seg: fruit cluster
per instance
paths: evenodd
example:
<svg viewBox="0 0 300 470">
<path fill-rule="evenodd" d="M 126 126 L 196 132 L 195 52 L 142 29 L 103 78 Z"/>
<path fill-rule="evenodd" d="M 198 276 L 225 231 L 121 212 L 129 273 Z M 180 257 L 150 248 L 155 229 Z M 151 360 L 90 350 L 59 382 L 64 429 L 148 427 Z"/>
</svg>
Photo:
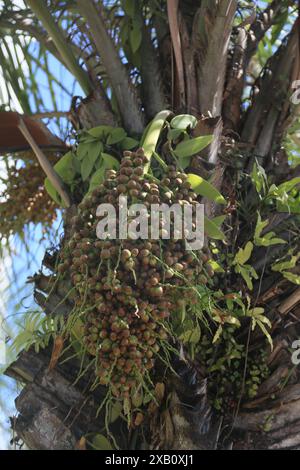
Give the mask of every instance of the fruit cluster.
<svg viewBox="0 0 300 470">
<path fill-rule="evenodd" d="M 15 164 L 7 168 L 7 174 L 4 181 L 4 189 L 0 194 L 0 213 L 1 217 L 0 228 L 0 238 L 7 237 L 12 234 L 19 233 L 23 233 L 24 227 L 30 223 L 36 224 L 42 223 L 45 230 L 52 225 L 53 221 L 56 217 L 56 204 L 50 197 L 44 187 L 44 182 L 45 176 L 38 163 L 28 161 L 19 169 Z"/>
<path fill-rule="evenodd" d="M 178 172 L 174 166 L 169 166 L 161 182 L 144 174 L 144 170 L 147 160 L 141 148 L 134 153 L 125 152 L 119 171 L 107 170 L 106 181 L 80 202 L 78 214 L 72 218 L 71 237 L 62 252 L 62 260 L 58 268 L 61 273 L 71 270 L 71 278 L 77 293 L 77 305 L 84 310 L 85 335 L 84 340 L 88 351 L 96 356 L 97 374 L 102 384 L 110 384 L 113 394 L 118 397 L 127 397 L 147 375 L 147 371 L 153 369 L 155 356 L 168 340 L 169 318 L 176 306 L 176 302 L 186 298 L 187 303 L 195 301 L 194 285 L 207 282 L 213 274 L 208 263 L 209 256 L 202 252 L 194 253 L 185 249 L 185 239 L 175 239 L 174 221 L 171 217 L 170 240 L 164 237 L 165 221 L 161 219 L 159 227 L 160 231 L 158 239 L 133 239 L 129 237 L 123 240 L 118 238 L 102 240 L 97 238 L 96 230 L 99 219 L 95 214 L 100 203 L 110 203 L 116 210 L 117 223 L 120 215 L 118 202 L 120 195 L 128 196 L 128 208 L 131 204 L 142 203 L 148 209 L 154 204 L 166 203 L 169 207 L 176 202 L 181 205 L 186 204 L 195 207 L 197 195 L 192 191 L 185 174 Z"/>
</svg>

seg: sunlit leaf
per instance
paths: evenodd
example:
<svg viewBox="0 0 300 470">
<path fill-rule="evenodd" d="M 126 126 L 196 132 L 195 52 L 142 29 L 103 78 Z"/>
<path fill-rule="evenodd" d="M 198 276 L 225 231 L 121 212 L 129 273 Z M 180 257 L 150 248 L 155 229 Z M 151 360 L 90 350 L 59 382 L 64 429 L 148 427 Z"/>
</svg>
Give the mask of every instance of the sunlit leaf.
<svg viewBox="0 0 300 470">
<path fill-rule="evenodd" d="M 220 324 L 218 327 L 218 328 L 214 336 L 212 343 L 215 344 L 219 339 L 222 333 L 223 329 L 222 325 Z"/>
<path fill-rule="evenodd" d="M 215 202 L 221 204 L 226 204 L 226 200 L 224 198 L 216 188 L 210 183 L 199 176 L 194 174 L 188 174 L 188 176 L 187 180 L 190 184 L 192 188 L 195 193 Z"/>
<path fill-rule="evenodd" d="M 145 172 L 149 171 L 149 164 L 152 156 L 156 149 L 157 144 L 161 133 L 165 125 L 167 119 L 171 113 L 168 109 L 163 111 L 159 112 L 147 127 L 141 140 L 140 146 L 144 148 L 144 152 L 149 162 L 148 165 L 145 165 Z"/>
<path fill-rule="evenodd" d="M 249 259 L 251 256 L 253 249 L 253 243 L 249 241 L 246 245 L 244 249 L 240 248 L 234 259 L 234 262 L 240 264 L 240 265 L 244 265 Z"/>
<path fill-rule="evenodd" d="M 177 145 L 174 151 L 175 155 L 180 158 L 183 158 L 190 157 L 198 153 L 209 145 L 210 145 L 213 139 L 213 138 L 212 134 L 208 136 L 202 136 L 187 140 L 182 142 Z"/>
<path fill-rule="evenodd" d="M 272 270 L 276 272 L 281 272 L 289 269 L 293 269 L 296 265 L 297 262 L 299 258 L 299 255 L 295 256 L 292 256 L 290 260 L 288 261 L 279 262 L 272 265 Z"/>
<path fill-rule="evenodd" d="M 192 129 L 196 127 L 197 123 L 197 118 L 191 115 L 187 114 L 181 114 L 183 115 L 178 115 L 171 120 L 170 124 L 173 129 L 184 130 L 185 130 L 189 127 Z"/>
<path fill-rule="evenodd" d="M 282 272 L 283 276 L 289 281 L 297 285 L 300 285 L 300 277 L 299 275 L 288 272 Z"/>
<path fill-rule="evenodd" d="M 225 235 L 212 220 L 208 219 L 205 215 L 204 223 L 205 227 L 205 233 L 208 237 L 219 240 L 225 240 Z"/>
</svg>

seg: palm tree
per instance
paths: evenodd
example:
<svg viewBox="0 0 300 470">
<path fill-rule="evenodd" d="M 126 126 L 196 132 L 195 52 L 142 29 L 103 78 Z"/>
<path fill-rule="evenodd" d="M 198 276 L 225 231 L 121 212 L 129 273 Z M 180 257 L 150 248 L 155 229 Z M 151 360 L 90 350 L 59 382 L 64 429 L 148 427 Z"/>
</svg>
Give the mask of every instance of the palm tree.
<svg viewBox="0 0 300 470">
<path fill-rule="evenodd" d="M 0 115 L 0 127 L 7 130 L 0 139 L 0 147 L 7 166 L 6 194 L 13 194 L 10 179 L 16 177 L 15 187 L 27 187 L 27 197 L 38 190 L 44 193 L 34 207 L 39 217 L 25 218 L 22 210 L 8 227 L 11 211 L 1 226 L 3 244 L 11 233 L 20 233 L 29 222 L 51 225 L 53 219 L 45 218 L 44 203 L 53 211 L 60 206 L 63 212 L 64 236 L 55 249 L 45 253 L 43 265 L 47 271 L 33 276 L 34 298 L 40 309 L 25 318 L 27 336 L 17 337 L 13 346 L 23 350 L 5 372 L 25 385 L 15 404 L 19 413 L 13 424 L 15 435 L 31 449 L 118 448 L 131 449 L 300 448 L 300 387 L 297 354 L 299 331 L 299 182 L 299 127 L 297 89 L 300 50 L 298 9 L 293 1 L 183 0 L 102 0 L 28 0 L 24 3 L 2 0 L 0 22 L 3 111 Z M 206 278 L 191 288 L 198 291 L 196 307 L 179 299 L 171 309 L 172 333 L 165 341 L 167 352 L 158 354 L 148 382 L 146 368 L 141 377 L 142 387 L 113 399 L 107 398 L 116 373 L 114 366 L 105 385 L 95 384 L 94 354 L 82 341 L 84 323 L 74 315 L 74 274 L 61 265 L 67 243 L 72 239 L 76 217 L 84 210 L 82 200 L 104 181 L 105 168 L 113 172 L 119 167 L 122 151 L 135 149 L 141 141 L 152 172 L 158 178 L 175 157 L 205 206 L 206 246 L 202 255 Z M 39 72 L 46 77 L 50 98 L 45 101 L 38 77 Z M 70 110 L 60 109 L 60 94 L 72 98 Z M 11 162 L 22 161 L 23 171 L 11 173 Z M 58 74 L 51 64 L 63 66 L 64 74 Z M 72 81 L 81 97 L 75 96 L 71 88 Z"/>
</svg>

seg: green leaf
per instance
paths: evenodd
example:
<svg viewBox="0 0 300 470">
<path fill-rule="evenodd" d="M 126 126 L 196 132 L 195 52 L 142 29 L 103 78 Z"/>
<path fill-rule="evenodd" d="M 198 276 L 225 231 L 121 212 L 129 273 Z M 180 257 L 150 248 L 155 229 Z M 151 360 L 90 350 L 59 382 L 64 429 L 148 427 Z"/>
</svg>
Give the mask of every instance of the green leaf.
<svg viewBox="0 0 300 470">
<path fill-rule="evenodd" d="M 47 177 L 44 181 L 44 185 L 46 190 L 51 198 L 60 206 L 64 205 L 58 193 L 55 189 L 52 184 L 48 178 Z"/>
<path fill-rule="evenodd" d="M 234 325 L 238 327 L 242 326 L 241 325 L 240 321 L 235 317 L 231 315 L 229 315 L 229 316 L 225 318 L 225 322 L 229 324 Z"/>
<path fill-rule="evenodd" d="M 130 40 L 130 44 L 133 54 L 139 49 L 142 41 L 142 33 L 141 28 L 138 22 L 134 21 L 133 24 L 133 26 L 130 32 L 129 38 Z"/>
<path fill-rule="evenodd" d="M 114 128 L 110 133 L 107 139 L 107 144 L 109 145 L 113 145 L 125 139 L 127 135 L 124 129 L 119 127 L 118 128 Z"/>
<path fill-rule="evenodd" d="M 299 214 L 300 212 L 300 197 L 298 189 L 296 188 L 300 183 L 300 177 L 296 177 L 288 181 L 287 181 L 278 186 L 272 185 L 269 190 L 268 195 L 268 199 L 276 199 L 276 208 L 278 212 L 285 212 Z"/>
<path fill-rule="evenodd" d="M 179 338 L 184 344 L 191 343 L 196 344 L 200 341 L 201 335 L 200 329 L 198 325 L 197 327 L 192 330 L 188 330 L 183 333 L 179 336 Z"/>
<path fill-rule="evenodd" d="M 265 310 L 264 309 L 263 307 L 254 307 L 256 308 L 249 309 L 247 313 L 247 316 L 250 316 L 256 318 L 258 316 L 263 314 Z"/>
<path fill-rule="evenodd" d="M 257 314 L 256 319 L 267 325 L 270 329 L 272 328 L 272 324 L 271 322 L 266 316 L 262 315 L 258 315 Z"/>
<path fill-rule="evenodd" d="M 125 137 L 120 144 L 121 144 L 122 151 L 123 150 L 130 150 L 137 147 L 139 143 L 138 141 L 130 137 Z"/>
<path fill-rule="evenodd" d="M 88 192 L 90 193 L 92 191 L 96 188 L 102 183 L 104 182 L 105 178 L 105 171 L 109 169 L 113 169 L 118 170 L 120 165 L 118 160 L 114 157 L 111 155 L 102 152 L 101 154 L 100 167 L 93 174 L 91 178 Z"/>
<path fill-rule="evenodd" d="M 183 131 L 179 129 L 170 129 L 169 128 L 167 137 L 169 141 L 175 140 L 177 139 L 182 135 Z"/>
<path fill-rule="evenodd" d="M 180 309 L 180 314 L 181 316 L 180 320 L 181 324 L 183 324 L 186 318 L 186 304 L 184 301 L 183 304 Z"/>
<path fill-rule="evenodd" d="M 243 265 L 237 264 L 235 268 L 235 272 L 241 274 L 241 275 L 245 281 L 249 290 L 253 290 L 253 285 L 252 278 L 257 279 L 258 279 L 258 275 L 254 268 L 250 265 L 248 264 Z M 247 301 L 250 302 L 250 301 L 251 300 Z"/>
<path fill-rule="evenodd" d="M 195 329 L 193 331 L 190 337 L 189 343 L 197 344 L 200 340 L 201 336 L 201 332 L 199 326 L 197 325 Z"/>
<path fill-rule="evenodd" d="M 89 144 L 88 153 L 88 157 L 89 159 L 94 165 L 97 159 L 100 155 L 103 150 L 103 146 L 102 142 L 98 141 L 98 143 L 96 140 L 96 142 Z"/>
<path fill-rule="evenodd" d="M 221 227 L 221 226 L 224 222 L 227 216 L 225 215 L 220 215 L 222 216 L 218 216 L 210 220 L 212 220 L 212 221 L 217 227 Z"/>
<path fill-rule="evenodd" d="M 94 143 L 97 139 L 87 134 L 86 135 L 82 135 L 79 140 L 81 144 L 87 144 Z"/>
<path fill-rule="evenodd" d="M 196 127 L 197 123 L 197 118 L 191 115 L 187 114 L 183 114 L 175 117 L 171 120 L 170 124 L 173 129 L 184 130 L 185 130 L 189 127 L 193 129 Z"/>
<path fill-rule="evenodd" d="M 77 156 L 75 155 L 73 155 L 73 166 L 76 173 L 76 174 L 80 175 L 81 169 L 81 162 Z"/>
<path fill-rule="evenodd" d="M 149 170 L 150 163 L 153 153 L 156 149 L 157 144 L 161 133 L 165 125 L 167 119 L 172 112 L 168 110 L 163 110 L 157 114 L 147 127 L 141 140 L 140 146 L 144 148 L 144 153 L 147 158 L 149 163 L 145 167 L 145 173 Z"/>
<path fill-rule="evenodd" d="M 180 158 L 183 158 L 190 157 L 198 153 L 209 145 L 210 145 L 213 139 L 213 138 L 212 134 L 208 136 L 202 136 L 187 140 L 182 142 L 178 144 L 174 151 L 175 155 Z"/>
<path fill-rule="evenodd" d="M 215 202 L 221 204 L 226 204 L 226 200 L 225 199 L 215 187 L 210 183 L 199 176 L 194 174 L 188 174 L 188 176 L 187 180 L 191 185 L 192 188 L 195 193 Z"/>
<path fill-rule="evenodd" d="M 272 270 L 276 272 L 281 272 L 285 270 L 292 269 L 296 266 L 297 261 L 299 257 L 298 255 L 296 256 L 292 256 L 290 260 L 289 261 L 285 261 L 273 264 L 272 266 Z"/>
<path fill-rule="evenodd" d="M 261 233 L 266 226 L 268 225 L 269 221 L 267 218 L 265 221 L 262 221 L 260 214 L 261 213 L 258 213 L 258 217 L 256 226 L 255 231 L 254 238 L 259 238 Z"/>
<path fill-rule="evenodd" d="M 82 160 L 88 152 L 89 144 L 85 143 L 79 143 L 79 144 L 76 151 L 77 157 L 80 159 L 78 160 Z"/>
<path fill-rule="evenodd" d="M 99 185 L 103 183 L 105 178 L 105 169 L 106 168 L 102 167 L 95 172 L 91 178 L 88 192 L 90 193 L 92 191 L 98 187 L 99 187 Z"/>
<path fill-rule="evenodd" d="M 112 132 L 113 128 L 112 126 L 108 126 L 104 125 L 102 126 L 98 126 L 88 130 L 88 134 L 95 138 L 103 138 L 108 134 Z"/>
<path fill-rule="evenodd" d="M 300 285 L 300 277 L 299 275 L 288 272 L 282 272 L 283 276 L 289 281 L 297 285 Z"/>
<path fill-rule="evenodd" d="M 129 17 L 133 17 L 135 13 L 136 1 L 134 0 L 122 0 L 122 6 L 127 16 L 128 15 Z"/>
<path fill-rule="evenodd" d="M 77 341 L 82 342 L 84 334 L 84 324 L 80 318 L 78 318 L 74 323 L 71 330 L 71 334 Z"/>
<path fill-rule="evenodd" d="M 271 197 L 271 198 L 275 196 L 278 196 L 278 187 L 274 184 L 272 184 L 269 189 L 268 192 L 267 197 Z"/>
<path fill-rule="evenodd" d="M 260 193 L 262 189 L 265 191 L 267 180 L 267 176 L 265 171 L 263 167 L 259 165 L 257 161 L 256 161 L 253 167 L 253 169 L 251 175 L 252 182 L 253 182 L 256 188 L 256 190 L 258 194 Z"/>
<path fill-rule="evenodd" d="M 81 172 L 82 180 L 85 181 L 88 179 L 92 172 L 94 167 L 95 162 L 94 160 L 90 158 L 89 153 L 88 155 L 81 163 Z"/>
<path fill-rule="evenodd" d="M 192 157 L 190 156 L 188 157 L 179 157 L 178 160 L 180 167 L 184 170 L 188 167 L 190 166 L 191 161 Z"/>
<path fill-rule="evenodd" d="M 122 405 L 120 402 L 116 401 L 111 407 L 109 411 L 108 419 L 109 423 L 113 423 L 114 422 L 121 416 L 122 410 Z"/>
<path fill-rule="evenodd" d="M 92 442 L 92 446 L 97 450 L 103 450 L 101 451 L 108 450 L 113 450 L 113 447 L 105 436 L 100 434 L 96 434 L 93 439 Z"/>
<path fill-rule="evenodd" d="M 237 265 L 237 270 L 242 276 L 246 283 L 249 290 L 253 290 L 253 285 L 249 270 L 245 267 L 240 265 Z"/>
<path fill-rule="evenodd" d="M 273 342 L 269 332 L 268 332 L 266 328 L 261 320 L 256 320 L 257 323 L 260 328 L 266 337 L 271 347 L 271 350 L 273 350 Z"/>
<path fill-rule="evenodd" d="M 257 280 L 259 277 L 256 271 L 253 267 L 249 265 L 244 265 L 247 266 L 249 268 L 251 276 L 255 279 Z"/>
<path fill-rule="evenodd" d="M 274 238 L 275 233 L 273 232 L 266 233 L 263 237 L 260 236 L 262 232 L 267 226 L 269 224 L 269 220 L 262 221 L 260 214 L 258 212 L 258 218 L 255 230 L 254 237 L 254 244 L 257 246 L 264 246 L 266 247 L 271 246 L 277 244 L 282 244 L 286 243 L 286 241 L 282 239 L 278 238 Z"/>
<path fill-rule="evenodd" d="M 54 168 L 57 173 L 61 178 L 65 184 L 71 184 L 74 179 L 76 172 L 74 166 L 74 156 L 72 152 L 71 151 L 66 154 L 58 161 L 54 167 Z"/>
<path fill-rule="evenodd" d="M 225 271 L 221 265 L 215 261 L 214 260 L 210 260 L 209 263 L 211 266 L 214 272 L 225 273 Z"/>
<path fill-rule="evenodd" d="M 142 389 L 138 390 L 135 389 L 131 396 L 133 406 L 137 408 L 141 407 L 143 403 L 144 400 L 143 393 Z"/>
<path fill-rule="evenodd" d="M 58 161 L 54 167 L 55 171 L 61 178 L 66 185 L 71 185 L 76 175 L 76 169 L 74 163 L 75 157 L 71 151 L 66 154 Z M 45 188 L 52 199 L 59 205 L 64 206 L 64 204 L 59 195 L 48 178 L 48 176 L 44 182 Z"/>
<path fill-rule="evenodd" d="M 248 261 L 251 256 L 253 249 L 253 243 L 249 241 L 246 245 L 244 249 L 240 248 L 234 259 L 234 264 L 238 264 L 243 265 Z"/>
<path fill-rule="evenodd" d="M 257 238 L 255 240 L 255 244 L 258 246 L 262 246 L 266 247 L 271 246 L 278 244 L 283 244 L 288 243 L 284 240 L 279 238 L 271 238 L 276 234 L 273 232 L 269 232 L 269 233 L 264 236 L 265 237 Z"/>
<path fill-rule="evenodd" d="M 286 203 L 280 202 L 282 201 L 277 200 L 276 206 L 276 210 L 279 212 L 286 212 L 292 214 L 300 214 L 300 196 L 299 194 L 297 198 L 293 198 L 290 194 Z"/>
<path fill-rule="evenodd" d="M 213 221 L 213 220 L 208 219 L 205 215 L 204 221 L 205 229 L 205 233 L 208 237 L 219 240 L 225 240 L 225 236 L 224 234 Z"/>
<path fill-rule="evenodd" d="M 103 161 L 103 163 L 102 163 L 105 169 L 113 169 L 118 170 L 120 166 L 120 164 L 118 160 L 116 158 L 109 154 L 102 152 L 101 155 L 101 157 Z"/>
<path fill-rule="evenodd" d="M 223 329 L 222 325 L 219 325 L 219 326 L 214 336 L 212 343 L 215 344 L 218 340 L 220 337 L 222 333 Z"/>
<path fill-rule="evenodd" d="M 291 191 L 296 186 L 300 184 L 300 177 L 296 177 L 292 179 L 279 185 L 278 187 L 278 191 L 281 192 L 285 192 L 287 193 Z"/>
</svg>

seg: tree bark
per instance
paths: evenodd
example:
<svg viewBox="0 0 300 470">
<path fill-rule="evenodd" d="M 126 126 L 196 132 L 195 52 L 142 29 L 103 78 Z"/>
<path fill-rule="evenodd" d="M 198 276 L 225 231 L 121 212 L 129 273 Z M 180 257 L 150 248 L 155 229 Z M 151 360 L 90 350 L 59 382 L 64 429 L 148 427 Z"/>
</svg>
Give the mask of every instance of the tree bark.
<svg viewBox="0 0 300 470">
<path fill-rule="evenodd" d="M 90 433 L 99 433 L 103 427 L 104 419 L 103 412 L 97 418 L 97 411 L 106 393 L 101 387 L 91 394 L 89 390 L 94 379 L 90 376 L 85 376 L 75 384 L 78 373 L 78 365 L 73 361 L 68 361 L 63 365 L 57 366 L 55 370 L 49 370 L 48 366 L 52 351 L 48 349 L 37 354 L 32 350 L 28 352 L 24 352 L 16 362 L 8 369 L 7 374 L 25 385 L 21 393 L 16 400 L 16 407 L 19 413 L 17 418 L 12 421 L 15 436 L 23 441 L 29 449 L 40 450 L 75 450 L 78 440 Z M 119 422 L 117 427 L 112 426 L 112 431 L 117 439 L 118 433 L 118 428 L 123 425 Z"/>
</svg>

